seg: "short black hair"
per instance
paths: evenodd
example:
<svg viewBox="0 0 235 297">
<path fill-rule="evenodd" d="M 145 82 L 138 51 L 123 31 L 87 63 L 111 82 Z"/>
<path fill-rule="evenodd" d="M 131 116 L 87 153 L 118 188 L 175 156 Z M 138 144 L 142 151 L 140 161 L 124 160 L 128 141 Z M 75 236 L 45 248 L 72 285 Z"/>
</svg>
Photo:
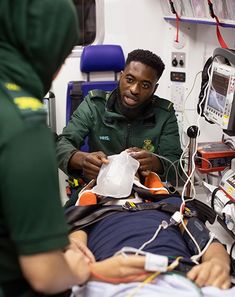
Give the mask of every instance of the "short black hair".
<svg viewBox="0 0 235 297">
<path fill-rule="evenodd" d="M 126 66 L 132 62 L 133 61 L 137 61 L 149 66 L 153 68 L 157 73 L 157 77 L 160 78 L 165 68 L 165 65 L 159 56 L 148 50 L 139 49 L 135 49 L 137 50 L 134 50 L 128 54 L 125 65 Z"/>
</svg>

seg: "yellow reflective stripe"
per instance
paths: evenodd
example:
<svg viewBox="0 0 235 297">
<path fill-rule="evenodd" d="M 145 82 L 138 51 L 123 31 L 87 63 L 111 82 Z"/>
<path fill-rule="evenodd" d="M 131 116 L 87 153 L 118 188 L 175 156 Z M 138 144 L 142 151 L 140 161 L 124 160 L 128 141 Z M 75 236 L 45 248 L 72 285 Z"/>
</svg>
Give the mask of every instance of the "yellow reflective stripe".
<svg viewBox="0 0 235 297">
<path fill-rule="evenodd" d="M 42 108 L 43 106 L 42 102 L 36 98 L 32 97 L 15 97 L 14 100 L 15 104 L 21 109 L 29 109 L 34 110 L 34 111 Z"/>
<path fill-rule="evenodd" d="M 13 83 L 5 83 L 4 85 L 8 90 L 13 91 L 20 91 L 21 89 L 21 87 Z"/>
</svg>

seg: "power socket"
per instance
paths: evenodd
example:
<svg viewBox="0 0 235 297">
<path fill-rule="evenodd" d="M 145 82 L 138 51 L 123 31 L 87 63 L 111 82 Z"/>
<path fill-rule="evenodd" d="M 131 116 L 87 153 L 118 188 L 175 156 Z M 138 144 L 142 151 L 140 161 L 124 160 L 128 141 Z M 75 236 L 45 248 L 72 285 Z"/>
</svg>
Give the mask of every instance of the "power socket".
<svg viewBox="0 0 235 297">
<path fill-rule="evenodd" d="M 185 52 L 172 52 L 171 61 L 171 63 L 173 67 L 177 67 L 184 68 L 185 66 L 185 62 L 186 56 Z"/>
<path fill-rule="evenodd" d="M 170 100 L 174 103 L 174 107 L 176 111 L 180 111 L 181 112 L 183 111 L 183 107 L 184 99 L 185 89 L 184 84 L 180 83 L 172 83 L 171 88 L 171 96 Z"/>
</svg>

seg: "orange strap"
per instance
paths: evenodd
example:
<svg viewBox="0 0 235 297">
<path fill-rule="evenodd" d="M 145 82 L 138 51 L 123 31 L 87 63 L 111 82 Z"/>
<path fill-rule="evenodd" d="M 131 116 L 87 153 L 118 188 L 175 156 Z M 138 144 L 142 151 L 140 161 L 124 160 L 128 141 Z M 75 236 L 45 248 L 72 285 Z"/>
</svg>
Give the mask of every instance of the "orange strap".
<svg viewBox="0 0 235 297">
<path fill-rule="evenodd" d="M 220 23 L 218 17 L 214 14 L 213 5 L 211 1 L 212 0 L 208 0 L 209 9 L 211 17 L 214 18 L 215 18 L 216 22 L 216 28 L 217 38 L 222 48 L 228 48 L 228 47 L 222 36 L 220 32 L 219 25 L 220 27 Z"/>
<path fill-rule="evenodd" d="M 172 0 L 169 0 L 169 3 L 171 8 L 171 12 L 176 15 L 176 37 L 175 41 L 178 42 L 179 42 L 179 28 L 180 18 L 176 10 L 175 9 L 174 4 Z"/>
</svg>

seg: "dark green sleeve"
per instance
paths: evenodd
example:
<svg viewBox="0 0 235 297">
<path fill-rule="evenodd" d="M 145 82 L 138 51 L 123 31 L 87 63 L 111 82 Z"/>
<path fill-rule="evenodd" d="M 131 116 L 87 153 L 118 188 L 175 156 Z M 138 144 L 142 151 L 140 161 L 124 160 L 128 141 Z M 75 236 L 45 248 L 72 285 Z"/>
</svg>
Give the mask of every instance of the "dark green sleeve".
<svg viewBox="0 0 235 297">
<path fill-rule="evenodd" d="M 69 175 L 68 168 L 68 164 L 69 160 L 74 152 L 80 148 L 84 143 L 84 138 L 88 135 L 90 130 L 90 126 L 93 124 L 91 103 L 88 97 L 86 97 L 73 114 L 71 119 L 67 125 L 63 130 L 62 134 L 59 135 L 56 146 L 56 152 L 59 168 Z"/>
<path fill-rule="evenodd" d="M 50 251 L 63 248 L 68 244 L 67 229 L 60 199 L 58 180 L 58 174 L 55 153 L 55 149 L 51 133 L 45 125 L 38 126 L 31 125 L 16 135 L 7 142 L 2 153 L 5 158 L 0 158 L 0 167 L 5 168 L 4 175 L 1 177 L 5 192 L 2 208 L 8 232 L 16 248 L 18 254 L 22 255 L 26 255 Z"/>
</svg>

